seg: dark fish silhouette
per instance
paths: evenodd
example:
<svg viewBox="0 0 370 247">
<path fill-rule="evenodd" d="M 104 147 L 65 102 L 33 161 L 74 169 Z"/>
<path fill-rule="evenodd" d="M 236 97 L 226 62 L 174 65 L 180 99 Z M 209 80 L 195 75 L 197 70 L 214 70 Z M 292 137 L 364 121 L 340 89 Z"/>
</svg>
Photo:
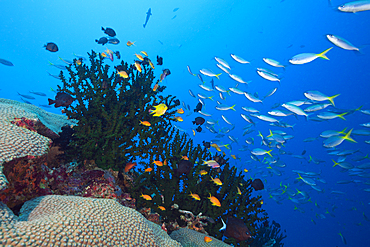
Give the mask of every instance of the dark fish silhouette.
<svg viewBox="0 0 370 247">
<path fill-rule="evenodd" d="M 163 65 L 163 58 L 158 56 L 157 57 L 157 65 Z"/>
<path fill-rule="evenodd" d="M 194 112 L 198 112 L 202 110 L 202 104 L 199 102 L 194 110 Z"/>
<path fill-rule="evenodd" d="M 172 11 L 175 12 L 180 9 L 178 8 L 176 8 Z"/>
<path fill-rule="evenodd" d="M 109 38 L 108 41 L 108 43 L 117 45 L 118 44 L 121 42 L 116 38 Z"/>
<path fill-rule="evenodd" d="M 193 120 L 192 122 L 193 124 L 200 125 L 204 124 L 205 120 L 204 118 L 200 117 L 196 117 L 194 122 Z"/>
<path fill-rule="evenodd" d="M 17 92 L 18 94 L 19 95 L 24 98 L 31 99 L 35 99 L 33 96 L 21 94 Z"/>
<path fill-rule="evenodd" d="M 75 99 L 68 94 L 63 92 L 58 92 L 55 98 L 55 100 L 50 99 L 50 98 L 48 99 L 49 103 L 49 105 L 55 104 L 55 108 L 57 108 L 61 106 L 65 106 L 66 107 L 72 104 Z"/>
<path fill-rule="evenodd" d="M 102 26 L 101 30 L 102 29 L 103 32 L 104 30 L 104 33 L 111 37 L 112 37 L 116 36 L 116 32 L 111 28 L 107 27 L 105 30 Z"/>
<path fill-rule="evenodd" d="M 211 147 L 210 142 L 206 142 L 204 141 L 202 142 L 204 147 L 209 148 Z"/>
<path fill-rule="evenodd" d="M 201 126 L 198 126 L 196 129 L 196 131 L 200 133 L 202 130 Z"/>
<path fill-rule="evenodd" d="M 95 39 L 95 43 L 96 42 L 99 44 L 106 45 L 104 44 L 108 43 L 108 38 L 104 37 L 101 37 L 99 40 Z"/>
<path fill-rule="evenodd" d="M 145 28 L 149 20 L 149 19 L 152 14 L 151 12 L 151 8 L 149 8 L 148 12 L 146 14 L 146 20 L 144 24 L 143 25 L 144 29 Z"/>
<path fill-rule="evenodd" d="M 4 59 L 0 59 L 0 63 L 7 66 L 14 66 L 11 62 Z"/>
<path fill-rule="evenodd" d="M 121 56 L 119 51 L 115 51 L 114 53 L 116 56 L 118 60 L 119 58 L 120 60 Z"/>
<path fill-rule="evenodd" d="M 262 181 L 260 180 L 262 179 L 258 179 L 258 178 L 254 180 L 253 181 L 251 185 L 256 191 L 261 190 L 265 189 L 264 188 L 264 185 Z"/>
<path fill-rule="evenodd" d="M 57 52 L 59 50 L 57 45 L 54 43 L 50 42 L 45 45 L 44 46 L 46 49 L 47 50 L 51 52 Z"/>
<path fill-rule="evenodd" d="M 240 241 L 244 241 L 249 239 L 250 238 L 251 238 L 250 232 L 248 228 L 245 224 L 243 220 L 229 216 L 227 220 L 226 229 L 224 235 L 225 237 L 230 238 L 234 238 L 238 244 Z"/>
<path fill-rule="evenodd" d="M 178 168 L 176 169 L 174 169 L 174 174 L 175 176 L 179 176 L 183 174 L 188 175 L 193 167 L 194 166 L 193 163 L 188 160 L 181 160 L 178 164 Z"/>
</svg>

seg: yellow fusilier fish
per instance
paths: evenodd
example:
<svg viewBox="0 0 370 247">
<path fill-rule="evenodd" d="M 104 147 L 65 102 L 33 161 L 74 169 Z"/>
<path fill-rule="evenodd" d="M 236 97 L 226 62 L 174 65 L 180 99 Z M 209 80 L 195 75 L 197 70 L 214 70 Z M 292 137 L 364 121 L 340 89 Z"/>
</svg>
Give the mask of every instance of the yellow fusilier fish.
<svg viewBox="0 0 370 247">
<path fill-rule="evenodd" d="M 302 53 L 295 56 L 290 59 L 289 62 L 292 64 L 305 64 L 310 62 L 320 57 L 321 58 L 328 60 L 330 59 L 325 55 L 328 51 L 332 49 L 334 47 L 332 47 L 326 50 L 321 53 L 317 54 L 313 53 Z"/>
<path fill-rule="evenodd" d="M 153 116 L 161 116 L 165 113 L 168 108 L 165 104 L 160 104 L 156 106 L 152 106 L 156 109 L 153 110 L 149 110 L 150 114 L 153 114 Z"/>
</svg>

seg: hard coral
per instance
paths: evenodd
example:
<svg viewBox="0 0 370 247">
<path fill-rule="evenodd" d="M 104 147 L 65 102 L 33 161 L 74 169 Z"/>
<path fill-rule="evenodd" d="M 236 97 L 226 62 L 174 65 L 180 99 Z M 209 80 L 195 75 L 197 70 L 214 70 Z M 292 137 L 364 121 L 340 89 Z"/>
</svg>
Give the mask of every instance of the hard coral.
<svg viewBox="0 0 370 247">
<path fill-rule="evenodd" d="M 7 181 L 2 172 L 3 168 L 2 166 L 4 162 L 8 162 L 14 159 L 29 156 L 40 156 L 46 153 L 52 138 L 57 137 L 60 131 L 62 126 L 67 125 L 76 124 L 76 120 L 69 120 L 64 116 L 50 113 L 36 106 L 11 100 L 0 98 L 0 172 L 0 191 L 6 186 Z"/>
<path fill-rule="evenodd" d="M 97 199 L 72 196 L 55 196 L 49 196 L 39 197 L 25 203 L 21 210 L 21 217 L 17 218 L 4 204 L 0 202 L 0 245 L 3 246 L 62 246 L 66 245 L 103 246 L 161 246 L 165 247 L 176 246 L 180 247 L 181 245 L 175 241 L 170 239 L 159 226 L 153 225 L 135 210 L 123 206 L 113 200 L 107 199 Z"/>
</svg>

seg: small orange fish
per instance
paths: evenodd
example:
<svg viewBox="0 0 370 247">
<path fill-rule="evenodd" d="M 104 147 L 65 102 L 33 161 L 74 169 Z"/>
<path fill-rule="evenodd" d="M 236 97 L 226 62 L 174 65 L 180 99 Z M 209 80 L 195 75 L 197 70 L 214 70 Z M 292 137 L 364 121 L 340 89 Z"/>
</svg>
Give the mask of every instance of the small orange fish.
<svg viewBox="0 0 370 247">
<path fill-rule="evenodd" d="M 167 210 L 164 208 L 166 207 L 161 206 L 158 206 L 159 209 L 163 211 Z"/>
<path fill-rule="evenodd" d="M 154 169 L 150 167 L 148 169 L 147 167 L 144 171 L 146 172 L 150 172 Z"/>
<path fill-rule="evenodd" d="M 149 63 L 152 69 L 155 69 L 155 67 L 153 63 L 149 60 Z"/>
<path fill-rule="evenodd" d="M 183 122 L 183 119 L 179 116 L 177 116 L 172 119 L 175 120 L 179 122 Z"/>
<path fill-rule="evenodd" d="M 132 41 L 127 41 L 127 44 L 125 44 L 129 47 L 133 45 L 135 45 L 133 44 L 137 41 L 131 42 Z"/>
<path fill-rule="evenodd" d="M 160 161 L 153 161 L 154 164 L 158 166 L 163 166 L 163 163 Z"/>
<path fill-rule="evenodd" d="M 212 142 L 211 147 L 213 147 L 218 151 L 220 152 L 221 150 L 219 146 L 215 143 L 213 143 Z"/>
<path fill-rule="evenodd" d="M 247 173 L 249 170 L 245 168 L 244 171 L 245 172 Z"/>
<path fill-rule="evenodd" d="M 152 200 L 152 197 L 148 195 L 143 195 L 143 194 L 139 197 L 141 197 L 146 200 Z"/>
<path fill-rule="evenodd" d="M 261 205 L 265 202 L 263 200 L 260 201 Z"/>
<path fill-rule="evenodd" d="M 151 126 L 150 122 L 146 121 L 143 121 L 139 120 L 141 125 L 147 126 Z"/>
<path fill-rule="evenodd" d="M 237 194 L 240 195 L 242 194 L 240 189 L 241 188 L 237 187 L 237 192 L 238 190 Z"/>
<path fill-rule="evenodd" d="M 148 56 L 148 55 L 145 51 L 141 51 L 142 54 L 146 56 Z"/>
<path fill-rule="evenodd" d="M 140 63 L 136 61 L 135 64 L 136 69 L 140 72 L 142 72 L 142 69 Z"/>
<path fill-rule="evenodd" d="M 193 199 L 197 200 L 201 200 L 201 199 L 198 194 L 194 194 L 190 192 L 189 197 L 190 195 Z"/>
<path fill-rule="evenodd" d="M 206 175 L 208 172 L 204 170 L 202 170 L 198 173 L 201 175 Z"/>
<path fill-rule="evenodd" d="M 158 89 L 159 85 L 160 84 L 156 83 L 153 88 L 153 91 L 156 91 Z"/>
<path fill-rule="evenodd" d="M 204 239 L 205 242 L 207 243 L 212 241 L 212 238 L 211 238 L 207 236 L 205 236 Z"/>
<path fill-rule="evenodd" d="M 125 172 L 126 173 L 135 166 L 138 164 L 130 162 L 128 163 L 127 163 L 124 170 Z"/>
<path fill-rule="evenodd" d="M 182 114 L 184 114 L 184 110 L 181 108 L 177 110 L 177 113 Z"/>
<path fill-rule="evenodd" d="M 236 159 L 236 156 L 235 155 L 231 155 L 232 158 L 235 159 Z"/>
<path fill-rule="evenodd" d="M 133 54 L 140 60 L 142 61 L 145 59 L 139 54 L 135 54 L 137 53 Z"/>
<path fill-rule="evenodd" d="M 79 58 L 77 61 L 76 59 L 76 64 L 79 65 L 83 64 L 82 63 L 82 62 Z"/>
<path fill-rule="evenodd" d="M 194 137 L 195 135 L 195 130 L 192 129 L 193 135 Z"/>
<path fill-rule="evenodd" d="M 168 163 L 166 159 L 165 159 L 163 163 L 163 165 L 167 165 Z"/>
<path fill-rule="evenodd" d="M 211 176 L 211 181 L 212 181 L 217 185 L 222 185 L 222 181 L 218 178 L 212 178 Z"/>
<path fill-rule="evenodd" d="M 208 198 L 212 204 L 212 206 L 214 206 L 221 207 L 221 203 L 220 202 L 216 197 L 212 196 L 211 197 L 211 193 L 209 198 L 208 196 Z"/>
<path fill-rule="evenodd" d="M 124 71 L 118 71 L 117 74 L 122 77 L 124 78 L 128 78 L 128 74 Z"/>
<path fill-rule="evenodd" d="M 185 160 L 189 160 L 187 156 L 182 156 L 182 159 Z"/>
</svg>

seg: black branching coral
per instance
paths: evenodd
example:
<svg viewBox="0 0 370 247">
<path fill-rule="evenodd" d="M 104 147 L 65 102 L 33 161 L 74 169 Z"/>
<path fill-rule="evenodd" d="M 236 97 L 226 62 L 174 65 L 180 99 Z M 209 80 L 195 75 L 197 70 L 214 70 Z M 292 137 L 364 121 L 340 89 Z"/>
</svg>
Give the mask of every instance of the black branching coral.
<svg viewBox="0 0 370 247">
<path fill-rule="evenodd" d="M 78 125 L 74 127 L 75 133 L 67 154 L 79 161 L 94 161 L 97 166 L 104 169 L 122 170 L 126 163 L 138 159 L 147 159 L 163 153 L 155 144 L 168 137 L 167 131 L 171 128 L 170 122 L 176 111 L 175 107 L 179 105 L 179 101 L 173 96 L 164 97 L 158 94 L 164 90 L 165 86 L 159 87 L 156 91 L 152 90 L 154 78 L 152 69 L 148 66 L 143 66 L 142 72 L 137 71 L 134 65 L 130 65 L 122 61 L 116 68 L 127 73 L 128 77 L 124 78 L 119 75 L 116 70 L 112 71 L 109 65 L 103 64 L 103 57 L 93 52 L 89 54 L 90 65 L 83 63 L 79 65 L 75 63 L 68 67 L 69 77 L 61 72 L 60 76 L 64 87 L 59 87 L 59 91 L 67 93 L 75 98 L 75 103 L 65 108 L 65 112 L 68 117 L 79 120 Z M 154 105 L 165 104 L 168 108 L 165 114 L 160 117 L 154 117 L 148 112 Z M 150 127 L 141 125 L 139 121 L 148 121 L 152 123 Z"/>
</svg>

